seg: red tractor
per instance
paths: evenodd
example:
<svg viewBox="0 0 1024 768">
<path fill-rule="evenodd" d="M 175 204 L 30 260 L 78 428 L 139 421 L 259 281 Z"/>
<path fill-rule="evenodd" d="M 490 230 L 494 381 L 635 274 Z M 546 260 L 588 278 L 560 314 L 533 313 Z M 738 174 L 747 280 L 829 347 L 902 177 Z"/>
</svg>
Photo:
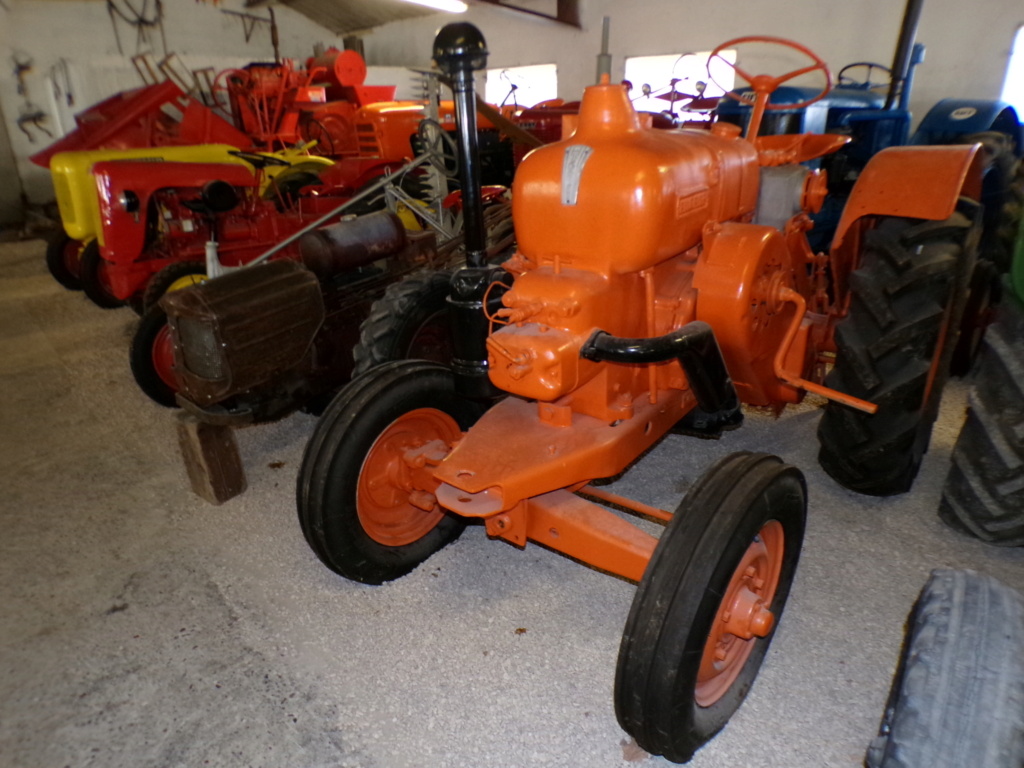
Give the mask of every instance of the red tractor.
<svg viewBox="0 0 1024 768">
<path fill-rule="evenodd" d="M 875 155 L 856 184 L 828 254 L 812 252 L 805 237 L 825 193 L 825 178 L 801 164 L 839 149 L 849 138 L 825 135 L 757 136 L 772 90 L 797 76 L 818 71 L 830 89 L 828 66 L 806 48 L 777 38 L 760 38 L 803 53 L 806 63 L 779 77 L 736 71 L 756 93 L 748 136 L 726 123 L 704 130 L 651 131 L 642 125 L 622 86 L 603 83 L 586 89 L 574 136 L 530 153 L 518 169 L 512 191 L 518 253 L 501 269 L 484 265 L 478 224 L 467 196 L 467 267 L 453 276 L 449 300 L 456 332 L 452 367 L 416 360 L 387 363 L 354 379 L 328 406 L 306 449 L 297 488 L 299 522 L 308 544 L 327 567 L 348 578 L 373 585 L 401 577 L 458 536 L 469 521 L 481 521 L 490 535 L 521 547 L 531 540 L 595 568 L 639 583 L 620 648 L 614 695 L 618 722 L 647 751 L 681 763 L 722 728 L 746 695 L 759 669 L 790 590 L 804 533 L 807 494 L 800 471 L 767 454 L 734 454 L 717 463 L 693 486 L 674 514 L 608 492 L 593 482 L 619 474 L 671 429 L 711 438 L 742 423 L 741 404 L 779 410 L 810 392 L 828 399 L 818 431 L 823 466 L 839 483 L 865 494 L 895 494 L 909 489 L 928 443 L 978 241 L 978 146 L 892 148 Z M 461 150 L 466 192 L 472 189 L 472 77 L 487 61 L 483 36 L 470 24 L 443 27 L 434 44 L 434 59 L 453 80 L 465 142 Z M 604 504 L 668 523 L 660 540 L 609 510 Z"/>
</svg>

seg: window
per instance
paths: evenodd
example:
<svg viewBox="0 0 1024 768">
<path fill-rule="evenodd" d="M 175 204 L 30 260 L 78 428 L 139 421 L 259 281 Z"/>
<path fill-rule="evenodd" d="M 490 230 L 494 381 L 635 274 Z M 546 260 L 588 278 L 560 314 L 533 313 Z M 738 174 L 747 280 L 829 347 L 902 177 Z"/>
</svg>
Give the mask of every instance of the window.
<svg viewBox="0 0 1024 768">
<path fill-rule="evenodd" d="M 734 86 L 735 78 L 733 69 L 720 61 L 711 65 L 718 85 L 709 77 L 707 65 L 710 52 L 700 52 L 636 57 L 627 57 L 625 64 L 625 78 L 632 86 L 630 97 L 637 110 L 652 112 L 672 111 L 678 113 L 690 101 L 689 97 L 702 95 L 706 98 L 715 98 L 724 95 L 723 87 L 731 90 Z M 720 55 L 733 64 L 736 60 L 736 50 L 726 50 Z"/>
<path fill-rule="evenodd" d="M 517 105 L 521 107 L 531 107 L 540 102 L 557 98 L 557 68 L 555 64 L 543 64 L 538 65 L 492 69 L 486 71 L 485 99 L 488 103 L 496 105 Z"/>
<path fill-rule="evenodd" d="M 1019 114 L 1024 114 L 1024 25 L 1017 30 L 1015 36 L 1001 98 L 1015 107 Z"/>
</svg>

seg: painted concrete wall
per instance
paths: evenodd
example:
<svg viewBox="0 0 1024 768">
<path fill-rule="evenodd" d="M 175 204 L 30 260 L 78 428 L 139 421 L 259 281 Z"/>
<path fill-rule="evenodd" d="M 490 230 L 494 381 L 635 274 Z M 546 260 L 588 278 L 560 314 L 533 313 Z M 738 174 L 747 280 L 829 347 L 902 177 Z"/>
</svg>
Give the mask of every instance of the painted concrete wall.
<svg viewBox="0 0 1024 768">
<path fill-rule="evenodd" d="M 713 3 L 698 3 L 691 0 L 637 0 L 629 3 L 610 0 L 582 0 L 582 30 L 495 8 L 475 6 L 460 16 L 439 15 L 393 23 L 376 29 L 363 40 L 368 62 L 423 66 L 428 63 L 434 32 L 452 18 L 474 22 L 484 32 L 491 53 L 488 68 L 556 62 L 561 98 L 578 99 L 583 87 L 594 82 L 604 15 L 611 19 L 610 49 L 613 59 L 612 80 L 622 78 L 625 58 L 631 56 L 706 51 L 731 38 L 756 34 L 781 36 L 799 41 L 819 54 L 836 71 L 849 62 L 868 60 L 890 65 L 904 9 L 904 0 L 718 0 Z M 999 97 L 1015 30 L 1024 22 L 1024 4 L 1017 0 L 926 0 L 917 39 L 927 46 L 926 62 L 918 69 L 912 108 L 919 119 L 936 100 L 945 97 Z M 752 73 L 762 71 L 780 74 L 796 60 L 779 59 L 740 61 Z M 520 1 L 516 4 L 551 13 L 555 2 Z"/>
<path fill-rule="evenodd" d="M 163 34 L 153 28 L 142 38 L 122 20 L 116 23 L 122 54 L 105 2 L 95 0 L 4 0 L 0 13 L 0 99 L 19 174 L 31 201 L 40 203 L 53 198 L 48 172 L 31 164 L 26 158 L 51 142 L 41 129 L 25 125 L 28 135 L 17 127 L 17 119 L 31 104 L 48 115 L 42 126 L 58 137 L 74 126 L 73 114 L 117 91 L 142 85 L 129 57 L 149 52 L 157 62 L 168 52 L 175 52 L 188 68 L 211 66 L 218 70 L 251 62 L 274 60 L 268 25 L 257 25 L 247 43 L 242 21 L 221 10 L 245 11 L 244 0 L 223 0 L 218 5 L 190 0 L 163 0 Z M 311 55 L 314 43 L 342 46 L 340 38 L 286 7 L 275 8 L 279 29 L 281 56 L 303 60 Z M 13 57 L 32 62 L 32 69 L 23 77 L 27 94 L 18 94 L 18 83 L 13 73 Z M 131 5 L 152 11 L 154 2 L 139 0 Z M 252 14 L 266 18 L 266 9 L 251 10 Z M 67 91 L 73 95 L 74 105 L 67 104 Z M 66 76 L 61 64 L 66 61 Z"/>
</svg>

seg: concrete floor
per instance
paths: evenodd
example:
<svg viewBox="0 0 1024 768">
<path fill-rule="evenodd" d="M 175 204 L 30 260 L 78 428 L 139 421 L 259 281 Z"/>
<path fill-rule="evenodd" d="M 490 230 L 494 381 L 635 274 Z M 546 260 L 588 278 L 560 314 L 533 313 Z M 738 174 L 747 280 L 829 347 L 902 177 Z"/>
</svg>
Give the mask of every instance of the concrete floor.
<svg viewBox="0 0 1024 768">
<path fill-rule="evenodd" d="M 251 488 L 223 506 L 213 507 L 192 496 L 176 449 L 173 414 L 151 403 L 134 387 L 126 354 L 136 318 L 129 309 L 103 311 L 57 285 L 44 270 L 42 241 L 0 245 L 0 763 L 4 768 L 226 766 L 389 768 L 668 765 L 637 751 L 615 721 L 611 693 L 619 636 L 635 588 L 534 546 L 523 551 L 489 540 L 475 527 L 409 577 L 376 589 L 344 581 L 321 566 L 302 539 L 294 512 L 294 477 L 315 419 L 304 415 L 238 433 Z M 915 491 L 889 500 L 860 497 L 835 486 L 815 464 L 817 407 L 807 404 L 776 419 L 752 412 L 745 427 L 714 443 L 671 436 L 628 472 L 615 490 L 671 510 L 707 464 L 741 448 L 772 451 L 805 470 L 810 490 L 809 526 L 793 594 L 765 666 L 747 701 L 724 731 L 691 761 L 696 768 L 858 766 L 876 729 L 898 653 L 906 614 L 932 567 L 974 567 L 1024 589 L 1024 551 L 990 548 L 946 530 L 934 514 L 963 409 L 965 386 L 952 384 Z"/>
</svg>

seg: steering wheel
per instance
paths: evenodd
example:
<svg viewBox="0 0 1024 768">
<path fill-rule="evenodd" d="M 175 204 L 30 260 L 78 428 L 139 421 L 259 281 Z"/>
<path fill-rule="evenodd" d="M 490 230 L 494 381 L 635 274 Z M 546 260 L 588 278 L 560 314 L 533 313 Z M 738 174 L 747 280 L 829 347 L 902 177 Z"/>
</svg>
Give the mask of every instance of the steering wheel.
<svg viewBox="0 0 1024 768">
<path fill-rule="evenodd" d="M 275 156 L 266 154 L 236 150 L 229 150 L 228 154 L 235 156 L 259 169 L 269 166 L 292 166 L 291 162 Z"/>
<path fill-rule="evenodd" d="M 864 61 L 849 64 L 843 67 L 837 75 L 837 86 L 846 87 L 868 90 L 885 86 L 891 82 L 892 76 L 891 69 L 878 63 Z M 858 67 L 865 68 L 866 72 L 863 79 L 858 79 L 846 75 L 847 71 Z M 872 75 L 875 70 L 882 72 L 887 78 L 887 82 L 872 82 Z"/>
<path fill-rule="evenodd" d="M 733 69 L 738 76 L 749 84 L 754 94 L 752 111 L 747 130 L 747 138 L 752 139 L 757 136 L 765 110 L 797 109 L 804 108 L 824 98 L 832 88 L 832 78 L 827 64 L 809 49 L 802 45 L 788 39 L 766 36 L 748 36 L 730 40 L 717 46 L 708 57 L 708 75 L 716 85 L 724 91 L 726 96 L 735 100 L 747 103 L 735 90 L 727 90 L 715 80 L 711 72 L 711 63 L 716 57 Z M 810 58 L 812 63 L 808 66 L 775 77 L 765 74 L 753 76 L 721 55 L 723 49 L 754 42 L 772 44 L 790 48 Z M 825 86 L 818 94 L 801 102 L 775 105 L 769 103 L 770 95 L 783 84 L 795 78 L 820 69 L 825 78 Z"/>
<path fill-rule="evenodd" d="M 449 177 L 457 177 L 459 170 L 459 157 L 457 148 L 453 139 L 438 122 L 425 117 L 419 124 L 417 134 L 424 154 L 428 155 L 429 162 L 439 171 Z"/>
</svg>

